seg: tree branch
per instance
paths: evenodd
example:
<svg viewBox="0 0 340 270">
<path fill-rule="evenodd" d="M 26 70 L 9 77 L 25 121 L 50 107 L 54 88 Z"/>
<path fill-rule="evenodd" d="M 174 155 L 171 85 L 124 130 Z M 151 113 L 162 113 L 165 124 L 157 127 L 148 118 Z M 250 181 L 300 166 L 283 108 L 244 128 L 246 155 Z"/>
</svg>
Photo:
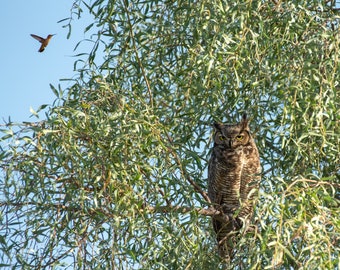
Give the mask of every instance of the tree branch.
<svg viewBox="0 0 340 270">
<path fill-rule="evenodd" d="M 212 207 L 206 208 L 195 208 L 183 206 L 157 206 L 157 207 L 145 205 L 140 209 L 142 214 L 146 214 L 167 213 L 176 212 L 184 214 L 191 212 L 195 212 L 200 215 L 213 217 L 219 220 L 219 221 L 228 223 L 231 219 L 229 216 L 218 210 Z M 0 207 L 10 206 L 19 207 L 28 206 L 45 207 L 46 209 L 51 208 L 67 211 L 69 212 L 84 211 L 84 209 L 73 207 L 75 206 L 66 206 L 62 204 L 58 204 L 30 202 L 0 202 Z M 92 214 L 99 213 L 103 214 L 107 217 L 113 218 L 118 215 L 113 214 L 107 209 L 102 208 L 98 207 L 99 208 L 93 208 L 87 209 L 87 212 L 92 215 Z"/>
<path fill-rule="evenodd" d="M 196 208 L 181 206 L 160 206 L 156 207 L 150 206 L 145 206 L 144 210 L 149 213 L 164 213 L 177 212 L 185 214 L 186 213 L 193 212 L 193 211 L 200 215 L 213 217 L 222 222 L 223 222 L 227 223 L 231 221 L 231 218 L 227 215 L 220 211 L 212 207 L 206 208 Z"/>
<path fill-rule="evenodd" d="M 194 188 L 197 192 L 201 194 L 204 199 L 209 203 L 211 203 L 210 199 L 207 193 L 203 191 L 199 185 L 192 179 L 186 170 L 183 166 L 180 159 L 175 151 L 170 147 L 168 147 L 169 152 L 172 154 L 176 163 L 179 167 L 184 177 Z M 167 138 L 169 143 L 172 144 L 172 141 L 168 134 L 166 133 Z"/>
</svg>

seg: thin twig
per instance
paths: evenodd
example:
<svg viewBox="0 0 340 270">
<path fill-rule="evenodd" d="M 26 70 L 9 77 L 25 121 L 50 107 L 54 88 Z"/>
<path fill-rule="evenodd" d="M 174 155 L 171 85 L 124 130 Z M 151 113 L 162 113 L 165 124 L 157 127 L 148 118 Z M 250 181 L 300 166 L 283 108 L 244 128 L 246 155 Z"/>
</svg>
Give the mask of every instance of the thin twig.
<svg viewBox="0 0 340 270">
<path fill-rule="evenodd" d="M 148 79 L 143 65 L 138 54 L 137 45 L 136 47 L 135 37 L 132 29 L 133 27 L 131 23 L 130 17 L 130 13 L 127 6 L 126 5 L 126 1 L 123 0 L 124 5 L 124 9 L 126 13 L 128 23 L 129 27 L 129 31 L 131 39 L 132 39 L 133 47 L 137 61 L 140 67 L 145 81 L 147 86 L 147 88 L 149 95 L 151 107 L 153 107 L 153 99 L 150 84 Z"/>
<path fill-rule="evenodd" d="M 335 183 L 333 182 L 321 181 L 304 178 L 302 178 L 294 181 L 288 186 L 286 190 L 290 190 L 294 185 L 300 182 L 312 184 L 311 186 L 314 187 L 320 186 L 322 185 L 331 186 L 335 187 L 340 188 L 340 184 Z"/>
<path fill-rule="evenodd" d="M 192 179 L 182 164 L 180 159 L 175 151 L 170 147 L 168 147 L 168 151 L 171 153 L 174 158 L 176 163 L 179 167 L 185 179 L 193 186 L 196 191 L 200 193 L 205 200 L 209 203 L 211 203 L 210 198 L 209 198 L 207 193 L 203 191 L 199 185 Z M 172 144 L 172 141 L 168 134 L 166 133 L 167 138 L 169 143 Z"/>
</svg>

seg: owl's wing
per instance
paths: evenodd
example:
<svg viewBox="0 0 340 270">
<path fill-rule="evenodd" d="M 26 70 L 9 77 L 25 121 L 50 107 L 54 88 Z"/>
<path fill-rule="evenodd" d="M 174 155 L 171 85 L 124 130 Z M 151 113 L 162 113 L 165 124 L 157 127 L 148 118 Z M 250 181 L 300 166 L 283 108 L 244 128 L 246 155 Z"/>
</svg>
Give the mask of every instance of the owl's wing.
<svg viewBox="0 0 340 270">
<path fill-rule="evenodd" d="M 217 178 L 216 171 L 217 171 L 215 159 L 215 153 L 213 152 L 209 163 L 208 166 L 208 195 L 210 199 L 211 203 L 216 204 L 220 204 L 219 195 L 218 196 L 219 193 L 217 189 Z"/>
</svg>

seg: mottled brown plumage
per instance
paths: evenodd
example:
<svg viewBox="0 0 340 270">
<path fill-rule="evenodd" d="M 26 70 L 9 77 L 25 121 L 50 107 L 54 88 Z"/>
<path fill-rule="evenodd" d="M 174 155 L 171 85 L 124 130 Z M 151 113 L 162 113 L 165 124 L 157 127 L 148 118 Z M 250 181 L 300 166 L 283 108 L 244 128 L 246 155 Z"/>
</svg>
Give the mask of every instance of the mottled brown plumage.
<svg viewBox="0 0 340 270">
<path fill-rule="evenodd" d="M 247 116 L 248 115 L 244 114 L 240 123 L 236 124 L 224 124 L 214 123 L 215 131 L 213 139 L 214 143 L 208 169 L 208 195 L 215 208 L 230 216 L 230 223 L 224 223 L 214 218 L 212 220 L 218 244 L 219 253 L 222 258 L 226 260 L 231 260 L 233 256 L 233 247 L 237 239 L 237 232 L 242 226 L 244 222 L 251 219 L 253 211 L 253 201 L 257 193 L 260 178 L 261 168 L 258 151 L 255 143 L 250 133 Z"/>
</svg>

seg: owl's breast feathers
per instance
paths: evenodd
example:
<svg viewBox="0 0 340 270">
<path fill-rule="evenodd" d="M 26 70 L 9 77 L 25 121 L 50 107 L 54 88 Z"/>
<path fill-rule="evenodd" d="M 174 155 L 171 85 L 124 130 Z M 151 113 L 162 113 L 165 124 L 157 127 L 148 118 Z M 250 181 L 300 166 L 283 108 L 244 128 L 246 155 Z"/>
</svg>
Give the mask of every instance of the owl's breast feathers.
<svg viewBox="0 0 340 270">
<path fill-rule="evenodd" d="M 252 158 L 253 156 L 258 157 L 258 151 L 250 142 L 249 144 L 233 149 L 222 147 L 214 147 L 209 166 L 209 182 L 208 194 L 212 202 L 219 205 L 226 205 L 228 209 L 236 209 L 243 205 L 247 210 L 249 207 L 248 200 L 253 199 L 248 197 L 249 193 L 254 186 L 254 182 L 260 178 L 258 176 L 260 165 L 259 161 Z"/>
</svg>

